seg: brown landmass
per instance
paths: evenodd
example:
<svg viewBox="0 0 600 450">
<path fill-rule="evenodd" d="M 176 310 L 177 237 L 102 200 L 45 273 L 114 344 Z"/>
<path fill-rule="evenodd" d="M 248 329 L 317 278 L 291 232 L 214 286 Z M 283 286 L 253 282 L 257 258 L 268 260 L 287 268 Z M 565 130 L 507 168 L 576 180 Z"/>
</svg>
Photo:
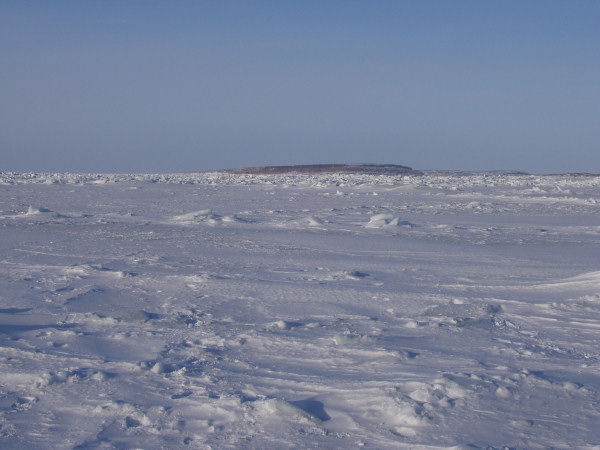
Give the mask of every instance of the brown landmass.
<svg viewBox="0 0 600 450">
<path fill-rule="evenodd" d="M 313 165 L 270 166 L 258 167 L 242 168 L 226 170 L 226 172 L 237 174 L 280 174 L 297 172 L 298 173 L 340 173 L 367 174 L 386 175 L 421 174 L 421 172 L 405 166 L 388 164 L 315 164 Z"/>
</svg>

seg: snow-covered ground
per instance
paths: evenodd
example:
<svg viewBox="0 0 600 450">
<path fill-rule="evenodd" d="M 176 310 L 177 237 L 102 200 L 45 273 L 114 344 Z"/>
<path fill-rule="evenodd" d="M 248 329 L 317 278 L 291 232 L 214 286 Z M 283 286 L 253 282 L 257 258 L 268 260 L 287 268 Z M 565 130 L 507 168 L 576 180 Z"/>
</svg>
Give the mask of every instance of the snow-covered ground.
<svg viewBox="0 0 600 450">
<path fill-rule="evenodd" d="M 158 175 L 3 174 L 0 180 L 0 448 L 376 448 L 465 446 L 534 448 L 600 446 L 600 177 L 495 174 L 400 176 L 290 174 L 266 176 L 217 173 Z"/>
</svg>

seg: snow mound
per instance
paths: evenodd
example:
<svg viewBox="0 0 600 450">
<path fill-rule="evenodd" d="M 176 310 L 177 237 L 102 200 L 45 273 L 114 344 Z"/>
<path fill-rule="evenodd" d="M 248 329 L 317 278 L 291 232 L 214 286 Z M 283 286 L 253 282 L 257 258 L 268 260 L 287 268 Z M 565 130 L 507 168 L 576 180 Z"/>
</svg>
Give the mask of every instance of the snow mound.
<svg viewBox="0 0 600 450">
<path fill-rule="evenodd" d="M 400 226 L 405 226 L 410 227 L 413 225 L 407 221 L 401 221 L 399 217 L 396 217 L 390 214 L 379 214 L 371 216 L 369 222 L 364 227 L 371 228 L 378 228 Z"/>
<path fill-rule="evenodd" d="M 231 223 L 240 221 L 241 220 L 234 215 L 227 215 L 223 216 L 219 215 L 213 213 L 211 209 L 206 209 L 175 216 L 173 219 L 176 222 L 183 224 L 205 223 L 212 224 Z"/>
<path fill-rule="evenodd" d="M 307 222 L 309 226 L 319 226 L 324 224 L 325 223 L 324 220 L 321 219 L 317 217 L 312 216 L 308 216 L 305 220 L 306 224 Z"/>
<path fill-rule="evenodd" d="M 388 226 L 394 226 L 398 225 L 399 218 L 389 214 L 379 214 L 371 216 L 370 221 L 364 227 L 371 228 L 380 228 Z"/>
<path fill-rule="evenodd" d="M 316 276 L 311 278 L 312 280 L 317 281 L 334 281 L 357 280 L 361 280 L 365 278 L 371 276 L 367 273 L 356 270 L 346 270 L 344 271 L 337 271 L 325 274 L 321 276 Z"/>
<path fill-rule="evenodd" d="M 29 206 L 28 210 L 26 214 L 27 215 L 29 216 L 34 215 L 48 214 L 52 215 L 56 215 L 57 214 L 53 211 L 44 207 L 38 206 Z"/>
<path fill-rule="evenodd" d="M 301 327 L 304 323 L 283 320 L 279 320 L 270 324 L 267 328 L 270 332 L 271 331 L 290 330 L 297 327 Z"/>
</svg>

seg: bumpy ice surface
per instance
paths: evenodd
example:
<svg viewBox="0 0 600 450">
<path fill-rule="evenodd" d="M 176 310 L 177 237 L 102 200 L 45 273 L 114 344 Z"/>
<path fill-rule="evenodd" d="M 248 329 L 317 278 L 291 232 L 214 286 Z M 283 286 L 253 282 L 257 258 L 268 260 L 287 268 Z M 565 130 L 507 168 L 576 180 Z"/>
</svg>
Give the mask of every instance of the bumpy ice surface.
<svg viewBox="0 0 600 450">
<path fill-rule="evenodd" d="M 154 175 L 4 174 L 0 176 L 0 444 L 4 448 L 377 448 L 457 446 L 561 447 L 600 445 L 600 178 L 594 177 L 538 176 L 495 174 L 403 176 L 303 175 L 256 176 L 218 173 Z"/>
</svg>

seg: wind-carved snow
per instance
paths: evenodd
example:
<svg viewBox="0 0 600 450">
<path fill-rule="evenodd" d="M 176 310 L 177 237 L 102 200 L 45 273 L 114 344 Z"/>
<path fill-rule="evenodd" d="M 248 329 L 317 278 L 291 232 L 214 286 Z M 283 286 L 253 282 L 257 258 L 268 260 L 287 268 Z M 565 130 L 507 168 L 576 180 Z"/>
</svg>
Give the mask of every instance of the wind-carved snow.
<svg viewBox="0 0 600 450">
<path fill-rule="evenodd" d="M 420 176 L 384 176 L 341 174 L 236 175 L 224 173 L 154 175 L 1 174 L 0 185 L 0 445 L 4 448 L 356 448 L 393 448 L 462 446 L 500 448 L 588 447 L 600 445 L 600 358 L 598 342 L 600 327 L 599 203 L 600 185 L 597 177 L 430 173 Z"/>
</svg>

